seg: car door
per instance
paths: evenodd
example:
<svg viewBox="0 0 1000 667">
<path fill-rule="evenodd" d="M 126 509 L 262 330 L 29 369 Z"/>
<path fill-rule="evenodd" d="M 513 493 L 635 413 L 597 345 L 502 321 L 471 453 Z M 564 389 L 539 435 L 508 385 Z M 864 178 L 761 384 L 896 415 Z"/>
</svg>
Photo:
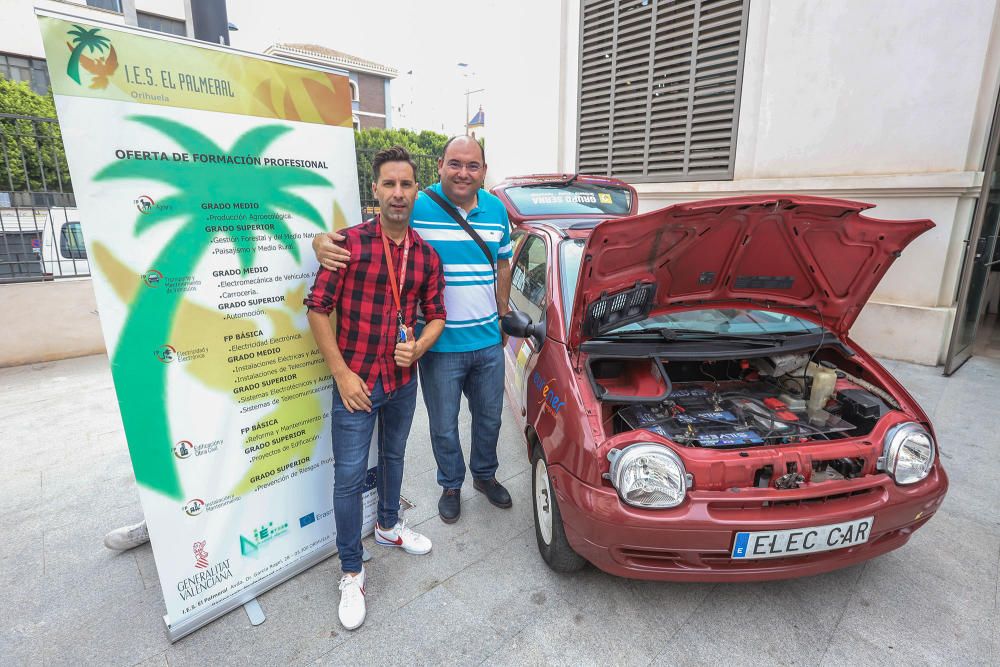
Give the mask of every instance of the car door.
<svg viewBox="0 0 1000 667">
<path fill-rule="evenodd" d="M 518 244 L 512 269 L 512 281 L 509 304 L 511 309 L 524 312 L 536 323 L 544 320 L 548 298 L 547 273 L 548 269 L 546 239 L 539 235 L 526 232 Z M 538 348 L 533 339 L 509 337 L 505 350 L 507 370 L 506 378 L 508 398 L 521 428 L 525 427 L 527 379 L 537 360 Z"/>
</svg>

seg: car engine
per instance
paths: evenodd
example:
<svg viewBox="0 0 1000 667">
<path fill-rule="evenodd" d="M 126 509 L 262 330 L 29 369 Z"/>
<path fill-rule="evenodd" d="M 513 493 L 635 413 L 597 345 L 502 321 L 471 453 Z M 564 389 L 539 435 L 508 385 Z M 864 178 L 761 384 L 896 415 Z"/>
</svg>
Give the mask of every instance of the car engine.
<svg viewBox="0 0 1000 667">
<path fill-rule="evenodd" d="M 591 359 L 590 374 L 599 397 L 605 403 L 613 434 L 643 428 L 683 445 L 718 449 L 751 447 L 854 437 L 870 432 L 880 418 L 898 405 L 888 393 L 828 360 L 812 361 L 808 354 L 789 354 L 778 356 L 725 361 L 665 363 L 661 360 Z M 624 396 L 628 387 L 639 388 L 635 397 Z"/>
</svg>

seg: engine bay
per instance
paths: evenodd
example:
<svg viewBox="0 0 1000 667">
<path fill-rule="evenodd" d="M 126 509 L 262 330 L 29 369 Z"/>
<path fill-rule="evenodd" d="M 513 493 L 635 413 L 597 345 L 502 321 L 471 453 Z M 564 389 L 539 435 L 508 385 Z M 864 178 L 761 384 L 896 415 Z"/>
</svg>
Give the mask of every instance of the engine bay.
<svg viewBox="0 0 1000 667">
<path fill-rule="evenodd" d="M 882 416 L 899 407 L 889 393 L 860 377 L 861 372 L 852 361 L 838 364 L 836 358 L 814 358 L 808 354 L 787 354 L 756 358 L 698 362 L 692 361 L 668 362 L 659 358 L 591 357 L 588 369 L 594 391 L 604 406 L 605 429 L 610 435 L 643 428 L 685 446 L 719 449 L 758 447 L 860 436 L 869 433 Z"/>
</svg>

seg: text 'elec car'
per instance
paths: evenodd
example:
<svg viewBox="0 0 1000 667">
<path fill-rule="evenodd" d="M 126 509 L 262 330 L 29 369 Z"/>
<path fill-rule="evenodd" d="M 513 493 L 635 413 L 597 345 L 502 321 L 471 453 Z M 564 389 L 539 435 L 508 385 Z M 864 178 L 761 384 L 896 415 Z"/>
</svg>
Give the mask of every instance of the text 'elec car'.
<svg viewBox="0 0 1000 667">
<path fill-rule="evenodd" d="M 765 580 L 816 574 L 858 563 L 902 546 L 937 511 L 949 486 L 930 422 L 916 402 L 879 363 L 849 338 L 848 330 L 890 264 L 913 239 L 933 226 L 929 220 L 889 221 L 863 217 L 867 204 L 804 196 L 752 196 L 684 203 L 637 216 L 636 191 L 621 181 L 597 177 L 540 175 L 504 181 L 493 190 L 506 204 L 515 227 L 511 311 L 506 317 L 507 395 L 533 463 L 533 490 L 537 543 L 544 560 L 557 571 L 572 571 L 588 561 L 610 574 L 647 579 L 711 581 Z"/>
</svg>

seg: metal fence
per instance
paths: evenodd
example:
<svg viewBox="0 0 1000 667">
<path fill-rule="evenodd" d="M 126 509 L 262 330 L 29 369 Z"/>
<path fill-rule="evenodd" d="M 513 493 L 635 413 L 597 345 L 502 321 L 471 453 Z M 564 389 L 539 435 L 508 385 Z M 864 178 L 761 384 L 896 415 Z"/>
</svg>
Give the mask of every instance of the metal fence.
<svg viewBox="0 0 1000 667">
<path fill-rule="evenodd" d="M 89 275 L 90 269 L 83 244 L 79 221 L 58 123 L 54 119 L 6 114 L 0 114 L 0 283 L 17 282 Z"/>
<path fill-rule="evenodd" d="M 83 242 L 83 230 L 77 209 L 58 122 L 53 119 L 5 114 L 0 114 L 0 283 L 36 281 L 89 276 L 91 269 Z M 371 192 L 372 175 L 371 162 L 376 150 L 357 150 L 358 178 L 363 219 L 367 219 L 378 213 L 378 204 Z M 418 181 L 422 187 L 437 182 L 436 155 L 414 155 Z"/>
</svg>

